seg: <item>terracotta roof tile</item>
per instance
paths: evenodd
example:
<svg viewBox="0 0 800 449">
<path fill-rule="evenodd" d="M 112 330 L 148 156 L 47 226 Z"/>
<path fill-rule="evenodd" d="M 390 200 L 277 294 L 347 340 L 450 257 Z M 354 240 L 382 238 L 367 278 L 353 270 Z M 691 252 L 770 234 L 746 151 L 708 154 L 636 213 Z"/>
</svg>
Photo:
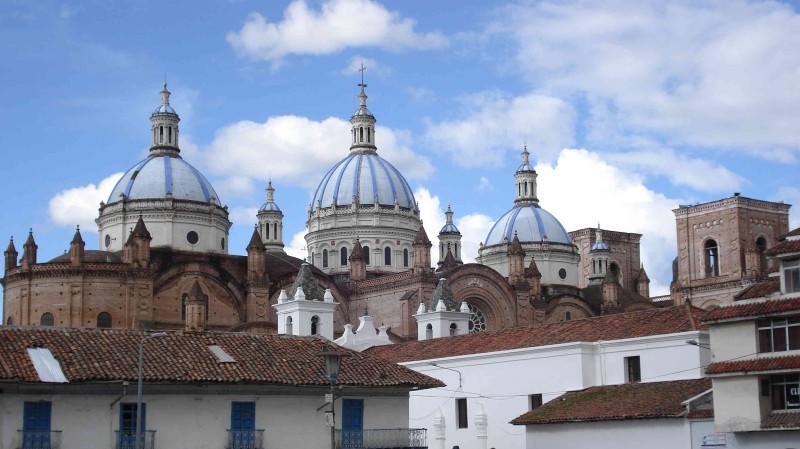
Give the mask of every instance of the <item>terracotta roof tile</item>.
<svg viewBox="0 0 800 449">
<path fill-rule="evenodd" d="M 499 351 L 583 341 L 614 340 L 697 330 L 698 326 L 694 325 L 705 311 L 701 309 L 687 306 L 678 306 L 597 317 L 522 328 L 516 328 L 420 341 L 416 341 L 387 346 L 369 348 L 366 353 L 398 363 L 403 362 Z"/>
<path fill-rule="evenodd" d="M 166 336 L 148 342 L 142 378 L 148 381 L 269 384 L 292 386 L 329 384 L 325 376 L 324 359 L 318 354 L 335 346 L 326 340 L 316 337 L 293 337 L 280 335 L 221 333 L 188 334 L 170 333 Z M 0 372 L 1 379 L 34 382 L 40 380 L 27 354 L 27 348 L 39 347 L 49 349 L 57 360 L 70 383 L 115 380 L 137 380 L 138 343 L 148 334 L 134 331 L 50 328 L 46 329 L 1 328 L 0 333 L 0 365 L 7 368 Z M 343 359 L 339 383 L 343 385 L 378 387 L 417 387 L 424 388 L 444 386 L 440 381 L 401 366 L 356 352 L 338 348 L 350 354 Z M 220 363 L 216 356 L 208 349 L 208 345 L 217 345 L 235 359 L 236 363 Z"/>
<path fill-rule="evenodd" d="M 686 412 L 683 402 L 711 388 L 711 381 L 707 379 L 643 383 L 631 383 L 618 385 L 593 387 L 580 391 L 567 393 L 545 404 L 514 419 L 511 423 L 517 425 L 544 424 L 574 422 L 621 420 L 662 418 L 676 418 L 684 416 Z"/>
<path fill-rule="evenodd" d="M 773 412 L 764 419 L 761 426 L 764 429 L 796 428 L 800 427 L 800 411 L 795 411 L 791 412 L 783 412 L 777 413 Z"/>
<path fill-rule="evenodd" d="M 702 317 L 702 321 L 707 323 L 746 318 L 752 318 L 789 312 L 800 311 L 800 297 L 794 297 L 783 299 L 772 299 L 742 304 L 736 304 L 715 309 L 710 311 Z"/>
<path fill-rule="evenodd" d="M 714 415 L 714 409 L 693 409 L 685 416 L 689 419 L 713 419 Z"/>
<path fill-rule="evenodd" d="M 797 228 L 789 232 L 783 236 L 783 238 L 795 236 L 800 236 L 800 227 Z"/>
<path fill-rule="evenodd" d="M 775 371 L 794 369 L 800 369 L 800 355 L 744 360 L 735 360 L 713 363 L 707 367 L 706 374 L 711 375 L 731 373 Z"/>
<path fill-rule="evenodd" d="M 767 251 L 767 255 L 773 256 L 778 255 L 791 253 L 800 252 L 800 240 L 795 239 L 793 240 L 785 240 L 779 243 L 769 250 Z"/>
<path fill-rule="evenodd" d="M 770 279 L 765 281 L 754 284 L 748 287 L 734 297 L 734 301 L 749 299 L 762 298 L 770 294 L 780 291 L 780 284 L 778 279 Z"/>
</svg>

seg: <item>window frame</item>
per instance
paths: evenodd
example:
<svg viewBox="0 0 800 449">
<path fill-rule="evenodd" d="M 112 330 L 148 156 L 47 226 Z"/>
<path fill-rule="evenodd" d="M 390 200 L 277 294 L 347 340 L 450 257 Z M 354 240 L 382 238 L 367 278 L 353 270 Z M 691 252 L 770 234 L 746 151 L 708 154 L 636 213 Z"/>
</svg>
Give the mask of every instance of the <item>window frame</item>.
<svg viewBox="0 0 800 449">
<path fill-rule="evenodd" d="M 782 293 L 785 294 L 800 292 L 800 259 L 794 259 L 790 260 L 785 260 L 781 262 L 781 273 Z"/>
<path fill-rule="evenodd" d="M 793 374 L 787 374 L 773 375 L 768 378 L 769 390 L 770 406 L 772 410 L 800 410 L 800 374 L 795 373 Z M 789 396 L 794 396 L 794 402 L 790 403 Z"/>
<path fill-rule="evenodd" d="M 787 351 L 800 350 L 800 315 L 795 315 L 791 316 L 786 316 L 761 319 L 756 321 L 756 327 L 759 353 L 783 352 Z"/>
<path fill-rule="evenodd" d="M 543 396 L 540 392 L 536 394 L 530 394 L 529 397 L 529 410 L 534 410 L 542 406 L 543 404 Z"/>
<path fill-rule="evenodd" d="M 641 382 L 642 377 L 641 372 L 641 360 L 640 356 L 630 356 L 624 358 L 625 372 L 625 383 L 632 383 Z"/>
</svg>

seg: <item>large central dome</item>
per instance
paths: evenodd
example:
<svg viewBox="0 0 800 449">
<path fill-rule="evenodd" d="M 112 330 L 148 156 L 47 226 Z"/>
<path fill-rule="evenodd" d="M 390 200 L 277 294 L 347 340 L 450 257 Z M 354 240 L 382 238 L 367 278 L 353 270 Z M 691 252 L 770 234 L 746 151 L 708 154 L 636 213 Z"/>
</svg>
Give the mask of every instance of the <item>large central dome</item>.
<svg viewBox="0 0 800 449">
<path fill-rule="evenodd" d="M 511 241 L 516 233 L 520 241 L 527 242 L 548 240 L 550 242 L 562 243 L 572 245 L 571 240 L 565 229 L 555 217 L 543 208 L 528 204 L 516 206 L 499 218 L 488 234 L 484 245 L 489 246 Z"/>
<path fill-rule="evenodd" d="M 411 188 L 397 169 L 388 162 L 373 152 L 365 151 L 352 153 L 331 168 L 323 178 L 316 190 L 312 202 L 312 210 L 337 206 L 346 206 L 354 203 L 364 205 L 375 204 L 391 206 L 398 205 L 402 208 L 411 209 L 416 209 L 416 203 Z"/>
<path fill-rule="evenodd" d="M 112 203 L 123 199 L 127 200 L 148 199 L 164 199 L 171 195 L 173 199 L 187 200 L 210 203 L 213 197 L 219 204 L 219 199 L 213 187 L 199 171 L 176 154 L 163 153 L 161 154 L 152 154 L 132 167 L 118 182 L 109 197 L 108 203 Z"/>
</svg>

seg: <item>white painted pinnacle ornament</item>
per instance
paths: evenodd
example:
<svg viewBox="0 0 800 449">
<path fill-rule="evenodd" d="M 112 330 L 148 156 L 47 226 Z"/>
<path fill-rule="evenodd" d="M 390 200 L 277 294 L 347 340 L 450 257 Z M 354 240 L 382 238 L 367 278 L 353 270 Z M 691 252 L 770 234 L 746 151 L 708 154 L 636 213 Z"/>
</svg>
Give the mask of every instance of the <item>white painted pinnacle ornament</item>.
<svg viewBox="0 0 800 449">
<path fill-rule="evenodd" d="M 422 314 L 426 312 L 425 306 L 424 302 L 421 302 L 417 310 L 417 314 Z"/>
<path fill-rule="evenodd" d="M 305 294 L 301 286 L 298 286 L 297 291 L 296 291 L 293 299 L 296 300 L 305 300 L 306 298 Z"/>
<path fill-rule="evenodd" d="M 327 290 L 326 288 L 323 298 L 325 303 L 326 302 L 330 303 L 334 302 L 334 298 L 329 288 Z"/>
<path fill-rule="evenodd" d="M 278 299 L 278 303 L 281 304 L 287 301 L 288 299 L 285 289 L 282 289 L 279 295 Z"/>
<path fill-rule="evenodd" d="M 461 305 L 460 306 L 460 312 L 464 313 L 468 313 L 470 312 L 468 304 L 467 305 L 466 301 L 462 301 Z"/>
</svg>

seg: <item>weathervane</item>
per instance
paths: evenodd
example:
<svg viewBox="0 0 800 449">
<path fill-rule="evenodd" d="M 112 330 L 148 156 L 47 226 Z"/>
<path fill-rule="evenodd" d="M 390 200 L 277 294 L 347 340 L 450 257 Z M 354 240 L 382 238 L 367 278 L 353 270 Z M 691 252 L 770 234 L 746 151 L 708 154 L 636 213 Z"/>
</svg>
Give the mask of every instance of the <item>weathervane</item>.
<svg viewBox="0 0 800 449">
<path fill-rule="evenodd" d="M 361 83 L 357 85 L 365 89 L 367 86 L 368 85 L 364 83 L 364 73 L 366 69 L 366 68 L 362 61 L 359 71 L 361 72 Z"/>
</svg>

